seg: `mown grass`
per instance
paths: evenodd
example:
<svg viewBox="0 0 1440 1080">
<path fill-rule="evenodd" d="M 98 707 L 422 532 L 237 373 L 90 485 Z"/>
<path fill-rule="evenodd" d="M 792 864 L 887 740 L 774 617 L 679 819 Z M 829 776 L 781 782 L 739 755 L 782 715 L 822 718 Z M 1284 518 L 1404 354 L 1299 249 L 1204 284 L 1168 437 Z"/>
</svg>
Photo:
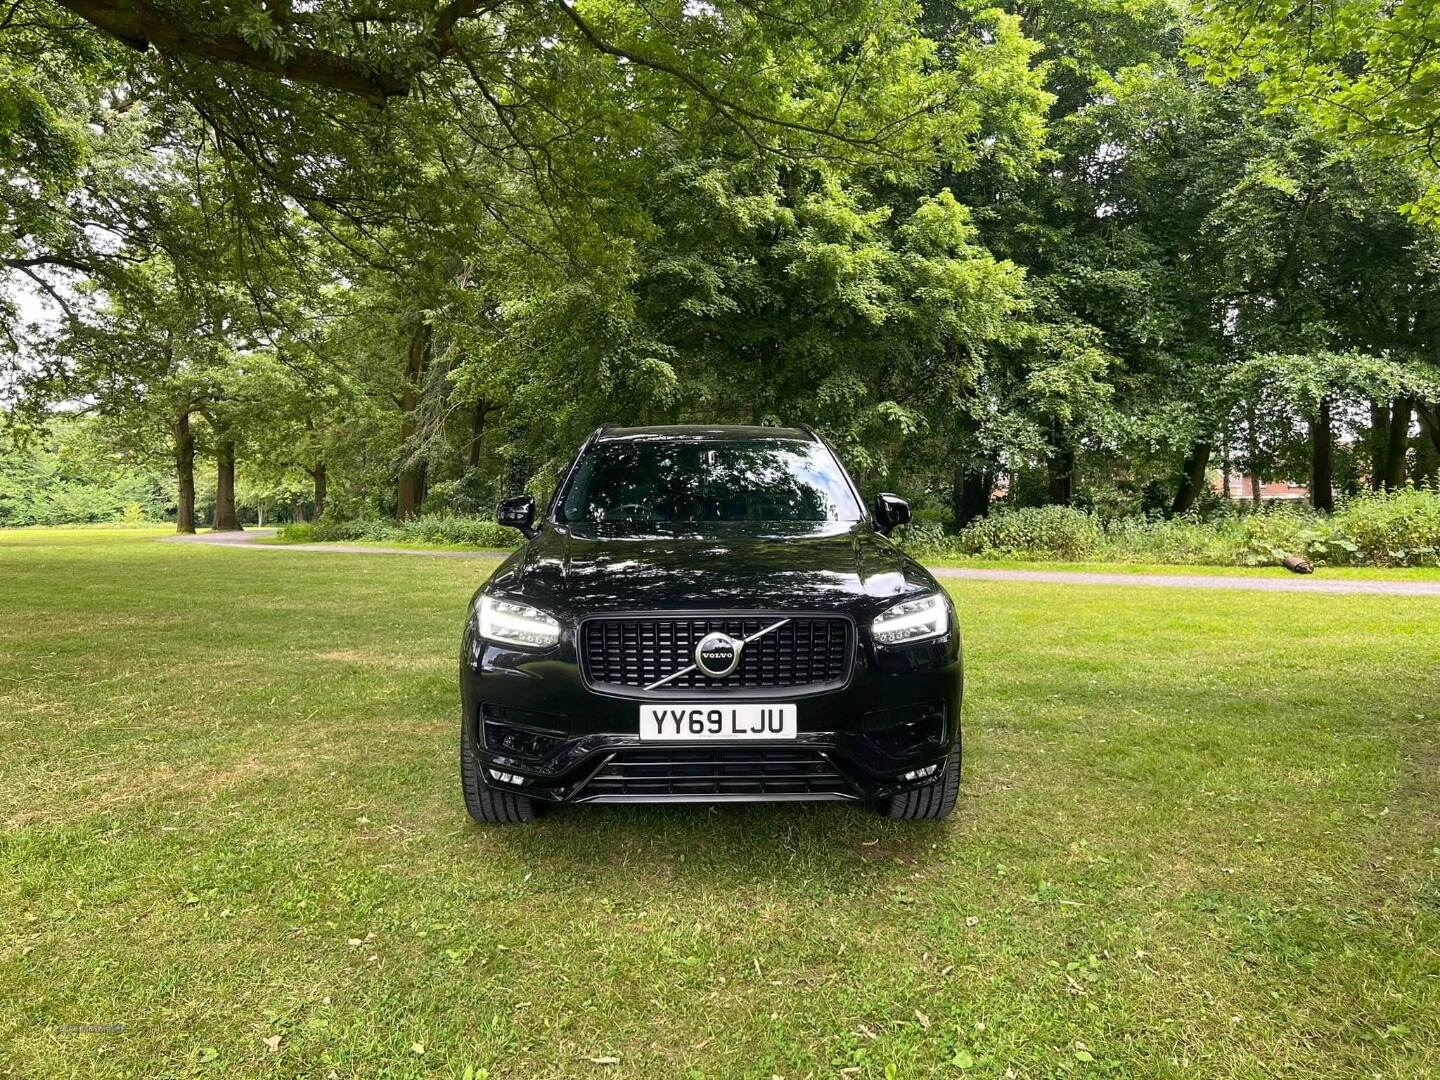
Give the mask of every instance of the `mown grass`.
<svg viewBox="0 0 1440 1080">
<path fill-rule="evenodd" d="M 0 736 L 0 1064 L 21 1076 L 626 1076 L 1415 1077 L 1440 1073 L 1440 604 L 1431 599 L 952 583 L 968 635 L 967 776 L 958 813 L 940 826 L 890 823 L 852 806 L 566 810 L 529 829 L 482 829 L 467 822 L 456 791 L 454 662 L 465 602 L 490 563 L 166 545 L 142 533 L 0 532 Z"/>
</svg>

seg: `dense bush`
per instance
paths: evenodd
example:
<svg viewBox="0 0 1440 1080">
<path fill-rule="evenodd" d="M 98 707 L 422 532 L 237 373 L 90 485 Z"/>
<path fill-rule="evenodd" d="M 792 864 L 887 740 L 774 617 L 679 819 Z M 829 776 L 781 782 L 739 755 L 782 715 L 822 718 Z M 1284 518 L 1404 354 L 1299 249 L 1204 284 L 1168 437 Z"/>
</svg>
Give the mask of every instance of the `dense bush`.
<svg viewBox="0 0 1440 1080">
<path fill-rule="evenodd" d="M 954 535 L 947 535 L 935 520 L 917 519 L 896 534 L 905 549 L 920 557 L 970 557 L 1017 560 L 1127 562 L 1193 565 L 1276 565 L 1289 554 L 1304 555 L 1321 565 L 1440 566 L 1440 492 L 1430 488 L 1405 488 L 1393 493 L 1367 493 L 1350 499 L 1328 518 L 1302 507 L 1273 507 L 1261 511 L 1165 519 L 1128 516 L 1107 519 L 1091 511 L 1056 506 L 998 509 Z M 521 534 L 480 517 L 427 515 L 402 523 L 381 519 L 331 520 L 284 526 L 279 537 L 288 542 L 361 541 L 438 544 L 485 548 L 513 548 Z"/>
<path fill-rule="evenodd" d="M 1366 565 L 1391 566 L 1440 565 L 1440 492 L 1433 488 L 1406 487 L 1390 494 L 1368 493 L 1349 500 L 1338 509 L 1331 522 L 1339 533 L 1354 547 L 1354 561 Z"/>
<path fill-rule="evenodd" d="M 1189 515 L 1169 519 L 1128 516 L 1111 520 L 1105 523 L 1101 554 L 1106 560 L 1201 565 L 1227 564 L 1243 561 L 1236 556 L 1245 541 L 1236 535 L 1237 518 L 1206 521 Z"/>
<path fill-rule="evenodd" d="M 520 534 L 493 521 L 477 517 L 464 517 L 449 515 L 426 515 L 404 522 L 382 519 L 365 519 L 342 521 L 324 518 L 317 522 L 287 525 L 279 531 L 279 538 L 288 542 L 378 542 L 439 544 L 486 548 L 510 548 L 517 544 Z"/>
<path fill-rule="evenodd" d="M 904 549 L 918 556 L 950 554 L 952 537 L 947 535 L 943 526 L 937 519 L 918 517 L 896 531 L 893 537 Z"/>
<path fill-rule="evenodd" d="M 1366 493 L 1344 502 L 1334 515 L 1324 516 L 1302 507 L 1275 507 L 1256 512 L 1225 512 L 1208 517 L 1186 516 L 1171 519 L 1125 516 L 1106 519 L 1090 511 L 1064 507 L 1000 508 L 951 537 L 927 525 L 911 526 L 901 542 L 916 555 L 1028 560 L 1165 563 L 1196 565 L 1272 565 L 1295 553 L 1323 565 L 1440 566 L 1440 491 L 1409 487 L 1390 493 Z"/>
<path fill-rule="evenodd" d="M 1092 514 L 1068 507 L 1046 506 L 1005 510 L 993 513 L 962 530 L 954 540 L 959 553 L 997 558 L 1079 560 L 1095 556 L 1104 540 L 1099 518 Z"/>
</svg>

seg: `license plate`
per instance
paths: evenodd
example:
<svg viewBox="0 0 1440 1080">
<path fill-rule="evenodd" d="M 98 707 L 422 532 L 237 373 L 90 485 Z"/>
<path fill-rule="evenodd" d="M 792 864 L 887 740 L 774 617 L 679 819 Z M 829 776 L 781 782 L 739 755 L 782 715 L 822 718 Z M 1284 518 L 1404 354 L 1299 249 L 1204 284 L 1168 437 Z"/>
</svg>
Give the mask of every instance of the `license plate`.
<svg viewBox="0 0 1440 1080">
<path fill-rule="evenodd" d="M 795 705 L 741 703 L 720 705 L 678 703 L 674 704 L 640 706 L 640 737 L 642 741 L 685 741 L 690 742 L 768 739 L 795 739 L 797 734 L 797 710 Z"/>
</svg>

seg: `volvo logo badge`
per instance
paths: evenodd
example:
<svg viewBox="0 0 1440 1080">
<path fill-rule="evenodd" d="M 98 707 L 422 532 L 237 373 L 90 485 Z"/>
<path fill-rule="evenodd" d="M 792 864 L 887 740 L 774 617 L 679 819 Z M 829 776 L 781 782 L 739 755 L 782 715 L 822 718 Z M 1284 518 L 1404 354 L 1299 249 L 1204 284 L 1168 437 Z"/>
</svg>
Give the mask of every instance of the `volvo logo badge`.
<svg viewBox="0 0 1440 1080">
<path fill-rule="evenodd" d="M 744 642 L 720 632 L 712 632 L 703 637 L 697 645 L 694 654 L 696 665 L 702 673 L 712 678 L 721 678 L 733 672 L 739 664 Z"/>
<path fill-rule="evenodd" d="M 701 639 L 694 652 L 695 662 L 659 678 L 644 687 L 648 691 L 657 689 L 681 677 L 697 670 L 712 678 L 721 678 L 735 670 L 740 662 L 744 646 L 777 630 L 789 622 L 789 618 L 782 618 L 742 639 L 736 639 L 719 632 L 712 632 Z"/>
</svg>

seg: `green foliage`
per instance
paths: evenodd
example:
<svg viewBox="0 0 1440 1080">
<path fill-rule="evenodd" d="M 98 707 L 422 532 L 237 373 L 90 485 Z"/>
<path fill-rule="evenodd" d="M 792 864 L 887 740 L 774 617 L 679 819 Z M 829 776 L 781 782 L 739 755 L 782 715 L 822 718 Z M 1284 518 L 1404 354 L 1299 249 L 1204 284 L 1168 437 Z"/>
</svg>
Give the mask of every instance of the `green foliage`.
<svg viewBox="0 0 1440 1080">
<path fill-rule="evenodd" d="M 192 0 L 151 13 L 185 40 L 138 53 L 105 35 L 101 9 L 19 0 L 0 48 L 0 206 L 12 227 L 0 243 L 0 275 L 64 309 L 45 327 L 19 327 L 20 305 L 0 298 L 0 328 L 21 330 L 0 362 L 0 397 L 29 420 L 82 401 L 129 459 L 166 469 L 183 422 L 196 435 L 202 488 L 219 445 L 236 446 L 241 501 L 267 515 L 323 496 L 328 517 L 368 520 L 413 510 L 472 519 L 515 490 L 546 491 L 581 438 L 600 422 L 809 422 L 833 440 L 861 482 L 968 521 L 1001 474 L 1019 495 L 1102 508 L 1107 536 L 1130 513 L 1177 509 L 1181 463 L 1198 455 L 1270 478 L 1306 471 L 1307 421 L 1324 399 L 1339 429 L 1381 446 L 1380 406 L 1404 396 L 1427 408 L 1440 400 L 1440 245 L 1393 210 L 1401 174 L 1360 160 L 1301 108 L 1273 108 L 1248 75 L 1214 86 L 1180 55 L 1195 18 L 1171 0 L 1044 0 L 1024 6 L 809 0 L 784 5 L 593 3 L 423 10 L 390 0 L 364 8 L 319 0 L 293 20 L 260 0 Z M 1218 542 L 1185 524 L 1132 523 L 1133 540 L 1198 561 Z M 1002 542 L 1039 550 L 1087 542 L 1036 520 Z M 1370 465 L 1342 447 L 1335 475 L 1353 491 Z M 917 522 L 912 542 L 937 547 L 940 538 Z M 1302 544 L 1344 558 L 1319 534 Z"/>
<path fill-rule="evenodd" d="M 519 544 L 520 533 L 488 519 L 439 514 L 426 514 L 404 522 L 382 519 L 337 520 L 325 517 L 316 522 L 284 525 L 278 532 L 278 540 L 295 543 L 318 542 L 367 542 L 459 546 L 486 549 L 509 549 Z"/>
<path fill-rule="evenodd" d="M 1440 118 L 1440 98 L 1434 91 L 1440 75 L 1440 52 L 1432 30 L 1438 13 L 1435 0 L 1400 0 L 1394 3 L 1358 0 L 1218 0 L 1206 6 L 1206 19 L 1195 39 L 1196 52 L 1214 79 L 1254 79 L 1273 104 L 1304 109 L 1340 141 L 1353 143 L 1380 164 L 1404 163 L 1415 175 L 1417 190 L 1402 205 L 1417 216 L 1433 220 L 1440 214 L 1440 176 L 1431 135 Z"/>
<path fill-rule="evenodd" d="M 1076 561 L 1091 557 L 1098 552 L 1104 536 L 1099 520 L 1093 514 L 1067 507 L 1047 506 L 997 511 L 962 530 L 955 538 L 956 549 L 965 554 L 997 558 L 1048 559 Z"/>
<path fill-rule="evenodd" d="M 1391 493 L 1367 492 L 1349 500 L 1340 507 L 1334 516 L 1335 528 L 1353 548 L 1353 561 L 1359 565 L 1390 566 L 1440 566 L 1440 489 L 1408 486 Z"/>
<path fill-rule="evenodd" d="M 912 521 L 894 532 L 893 539 L 903 548 L 918 557 L 924 557 L 945 554 L 952 550 L 950 538 L 939 521 L 917 514 Z"/>
<path fill-rule="evenodd" d="M 1334 517 L 1326 517 L 1301 508 L 1275 508 L 1263 513 L 1246 515 L 1218 525 L 1216 531 L 1220 539 L 1227 541 L 1231 549 L 1225 561 L 1246 565 L 1276 565 L 1289 555 L 1305 556 L 1318 564 L 1349 565 L 1355 549 L 1337 528 Z"/>
<path fill-rule="evenodd" d="M 0 174 L 13 186 L 19 186 L 20 176 L 27 176 L 37 184 L 36 194 L 51 198 L 59 196 L 74 179 L 85 156 L 85 145 L 80 136 L 57 111 L 36 84 L 36 73 L 22 68 L 0 68 L 0 161 L 6 163 Z"/>
<path fill-rule="evenodd" d="M 1322 400 L 1371 400 L 1387 402 L 1402 396 L 1423 401 L 1440 401 L 1440 368 L 1413 356 L 1315 350 L 1299 354 L 1262 354 L 1237 367 L 1232 376 L 1237 390 L 1255 400 L 1265 398 L 1312 412 Z"/>
<path fill-rule="evenodd" d="M 1191 515 L 1163 518 L 1127 515 L 1106 520 L 1101 551 L 1105 560 L 1188 565 L 1230 565 L 1245 562 L 1239 553 L 1243 544 L 1231 533 L 1238 519 L 1222 518 L 1207 520 Z M 1269 513 L 1249 515 L 1255 519 L 1269 518 Z"/>
<path fill-rule="evenodd" d="M 1305 509 L 1280 505 L 1246 513 L 1224 512 L 1205 518 L 1188 514 L 1169 519 L 1134 516 L 1104 517 L 1074 508 L 1054 507 L 1000 509 L 949 538 L 931 529 L 913 527 L 902 543 L 917 555 L 1048 561 L 1082 561 L 1231 566 L 1277 565 L 1288 555 L 1302 555 L 1321 565 L 1389 567 L 1440 566 L 1440 490 L 1411 486 L 1392 492 L 1366 492 L 1344 502 L 1332 516 Z"/>
<path fill-rule="evenodd" d="M 1334 515 L 1321 515 L 1305 508 L 1277 505 L 1251 512 L 1222 511 L 1211 516 L 1183 515 L 1171 519 L 1126 515 L 1112 517 L 1070 507 L 1051 506 L 998 509 L 954 535 L 947 535 L 937 521 L 918 518 L 896 532 L 895 540 L 919 558 L 967 558 L 1075 562 L 1085 561 L 1230 566 L 1276 565 L 1288 555 L 1303 555 L 1322 565 L 1391 567 L 1440 566 L 1440 491 L 1412 485 L 1392 493 L 1368 492 L 1345 501 Z M 519 543 L 519 533 L 485 518 L 429 513 L 406 522 L 369 518 L 283 525 L 278 536 L 284 542 L 366 542 L 508 549 Z"/>
<path fill-rule="evenodd" d="M 128 523 L 161 520 L 172 498 L 168 492 L 168 478 L 149 469 L 115 458 L 108 447 L 96 440 L 96 424 L 83 421 L 59 422 L 20 445 L 11 435 L 0 429 L 0 527 L 122 521 Z"/>
</svg>

